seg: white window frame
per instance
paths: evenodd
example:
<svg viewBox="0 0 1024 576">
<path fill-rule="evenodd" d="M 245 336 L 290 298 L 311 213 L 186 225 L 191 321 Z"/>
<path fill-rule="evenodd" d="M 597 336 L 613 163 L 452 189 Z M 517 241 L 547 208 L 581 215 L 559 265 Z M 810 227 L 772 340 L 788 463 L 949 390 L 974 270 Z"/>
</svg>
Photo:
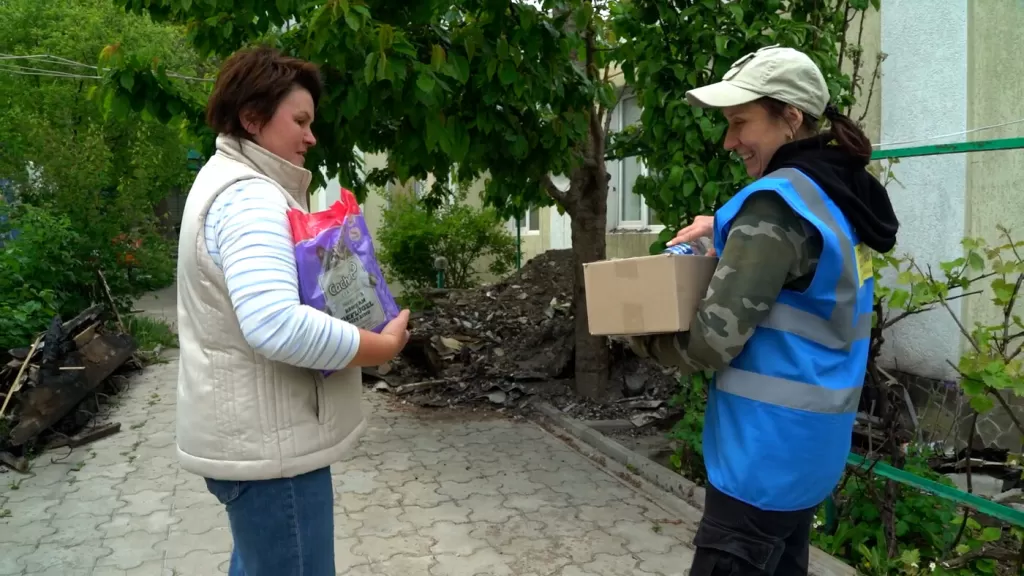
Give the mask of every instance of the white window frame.
<svg viewBox="0 0 1024 576">
<path fill-rule="evenodd" d="M 624 194 L 626 187 L 625 164 L 623 160 L 615 160 L 608 163 L 615 163 L 614 171 L 617 176 L 613 181 L 615 191 L 612 196 L 615 202 L 614 213 L 615 217 L 612 231 L 622 231 L 659 233 L 666 227 L 662 224 L 651 223 L 651 211 L 644 198 L 640 195 L 641 220 L 626 220 L 622 219 Z M 625 129 L 624 107 L 627 102 L 636 100 L 636 95 L 626 94 L 618 103 L 613 111 L 611 127 L 612 132 L 618 132 Z M 648 175 L 646 164 L 640 159 L 638 175 Z"/>
<path fill-rule="evenodd" d="M 427 179 L 419 180 L 413 180 L 410 187 L 410 191 L 416 199 L 422 198 L 439 178 L 429 173 Z M 456 167 L 453 166 L 447 177 L 447 184 L 450 189 L 454 190 L 456 184 L 454 174 Z M 449 205 L 453 200 L 449 198 L 444 202 Z"/>
<path fill-rule="evenodd" d="M 527 236 L 540 235 L 541 218 L 541 212 L 539 207 L 532 207 L 524 213 L 519 222 L 520 224 L 519 232 L 521 236 Z M 515 233 L 516 229 L 516 222 L 515 218 L 510 218 L 507 225 L 511 233 Z M 532 229 L 535 225 L 537 229 Z"/>
</svg>

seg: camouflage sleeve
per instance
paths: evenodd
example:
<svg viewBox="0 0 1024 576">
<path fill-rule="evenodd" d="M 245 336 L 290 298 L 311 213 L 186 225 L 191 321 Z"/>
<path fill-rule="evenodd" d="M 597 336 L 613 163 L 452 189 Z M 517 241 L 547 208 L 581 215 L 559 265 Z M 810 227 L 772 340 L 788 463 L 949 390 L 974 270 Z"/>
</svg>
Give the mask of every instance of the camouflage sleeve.
<svg viewBox="0 0 1024 576">
<path fill-rule="evenodd" d="M 795 213 L 779 196 L 772 192 L 760 192 L 748 198 L 733 222 L 713 278 L 688 332 L 631 338 L 631 346 L 640 356 L 652 356 L 662 364 L 679 368 L 685 374 L 706 370 L 717 370 L 726 366 L 738 355 L 758 324 L 764 320 L 785 285 L 799 289 L 809 284 L 821 250 L 821 241 L 815 229 Z"/>
</svg>

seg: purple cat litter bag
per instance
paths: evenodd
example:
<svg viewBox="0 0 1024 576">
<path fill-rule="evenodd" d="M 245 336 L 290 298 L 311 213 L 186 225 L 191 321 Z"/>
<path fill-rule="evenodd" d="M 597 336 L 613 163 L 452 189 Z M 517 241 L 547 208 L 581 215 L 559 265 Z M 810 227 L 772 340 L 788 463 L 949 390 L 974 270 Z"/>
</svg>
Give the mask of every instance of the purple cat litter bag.
<svg viewBox="0 0 1024 576">
<path fill-rule="evenodd" d="M 399 308 L 391 294 L 376 258 L 372 240 L 355 197 L 349 190 L 342 188 L 341 199 L 324 211 L 312 214 L 296 209 L 289 210 L 288 214 L 295 249 L 301 302 L 363 329 L 379 333 L 387 324 L 399 314 Z M 332 372 L 324 371 L 325 376 Z"/>
</svg>

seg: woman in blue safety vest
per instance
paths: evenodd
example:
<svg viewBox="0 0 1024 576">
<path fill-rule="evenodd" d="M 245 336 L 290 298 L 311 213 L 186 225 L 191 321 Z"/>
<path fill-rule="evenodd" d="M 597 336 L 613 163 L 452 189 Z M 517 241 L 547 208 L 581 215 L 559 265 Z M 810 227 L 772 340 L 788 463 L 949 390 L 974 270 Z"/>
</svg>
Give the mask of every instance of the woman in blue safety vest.
<svg viewBox="0 0 1024 576">
<path fill-rule="evenodd" d="M 720 109 L 730 123 L 723 146 L 743 159 L 748 174 L 757 180 L 741 190 L 711 217 L 699 217 L 668 244 L 673 245 L 710 236 L 720 263 L 689 332 L 631 339 L 634 349 L 687 372 L 713 369 L 716 373 L 709 390 L 703 442 L 709 484 L 703 518 L 695 537 L 695 556 L 689 575 L 807 575 L 810 536 L 815 510 L 837 484 L 844 469 L 867 363 L 874 285 L 870 264 L 870 251 L 886 252 L 894 247 L 898 225 L 885 188 L 866 171 L 872 147 L 860 127 L 830 104 L 826 83 L 818 67 L 800 51 L 773 45 L 739 59 L 719 82 L 686 93 L 691 105 Z M 818 128 L 822 117 L 829 122 L 828 130 Z"/>
</svg>

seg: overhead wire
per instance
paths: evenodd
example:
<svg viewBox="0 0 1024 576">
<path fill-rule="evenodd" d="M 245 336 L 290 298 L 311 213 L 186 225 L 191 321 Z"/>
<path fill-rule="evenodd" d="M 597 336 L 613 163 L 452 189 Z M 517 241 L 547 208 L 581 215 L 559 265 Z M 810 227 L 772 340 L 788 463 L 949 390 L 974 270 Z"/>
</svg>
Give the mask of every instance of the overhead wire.
<svg viewBox="0 0 1024 576">
<path fill-rule="evenodd" d="M 77 75 L 57 70 L 51 70 L 27 67 L 16 64 L 2 64 L 6 62 L 10 62 L 22 60 L 41 61 L 59 65 L 79 67 L 99 71 L 99 67 L 48 54 L 16 55 L 0 53 L 0 66 L 10 66 L 27 71 L 37 72 L 29 75 L 96 79 L 101 79 L 101 76 Z M 203 78 L 168 72 L 166 76 L 186 81 L 213 82 L 214 78 Z M 1 68 L 13 72 L 17 71 L 10 68 Z"/>
<path fill-rule="evenodd" d="M 878 148 L 925 142 L 955 137 L 960 137 L 979 132 L 1024 123 L 1024 118 L 1013 120 L 996 124 L 983 126 L 967 130 L 944 134 L 892 142 L 882 143 L 872 145 L 873 148 Z"/>
</svg>

